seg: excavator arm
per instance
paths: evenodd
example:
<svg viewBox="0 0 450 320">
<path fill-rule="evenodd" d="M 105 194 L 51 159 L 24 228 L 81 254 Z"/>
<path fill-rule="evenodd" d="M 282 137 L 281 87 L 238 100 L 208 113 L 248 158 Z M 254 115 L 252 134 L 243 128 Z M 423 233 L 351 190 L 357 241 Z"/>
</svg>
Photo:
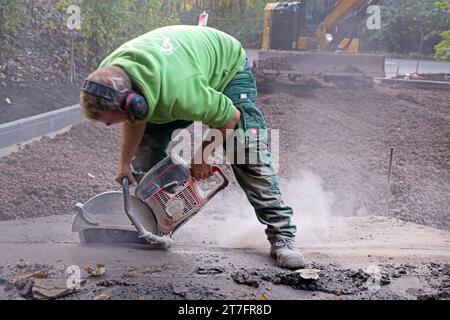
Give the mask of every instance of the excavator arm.
<svg viewBox="0 0 450 320">
<path fill-rule="evenodd" d="M 348 45 L 356 35 L 358 29 L 358 25 L 364 20 L 367 15 L 367 9 L 369 6 L 377 4 L 380 0 L 339 0 L 336 4 L 329 12 L 328 14 L 318 26 L 315 31 L 315 35 L 318 41 L 318 50 L 337 50 L 342 40 L 349 38 Z M 327 34 L 331 34 L 333 38 L 331 42 L 328 41 Z"/>
</svg>

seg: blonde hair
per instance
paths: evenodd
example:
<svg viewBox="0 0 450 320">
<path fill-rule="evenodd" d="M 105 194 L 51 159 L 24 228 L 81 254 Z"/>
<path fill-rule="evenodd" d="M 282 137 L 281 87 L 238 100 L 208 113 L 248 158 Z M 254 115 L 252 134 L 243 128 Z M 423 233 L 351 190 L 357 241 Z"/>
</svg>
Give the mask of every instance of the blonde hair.
<svg viewBox="0 0 450 320">
<path fill-rule="evenodd" d="M 120 68 L 115 66 L 99 69 L 90 74 L 87 79 L 113 88 L 119 91 L 131 89 L 131 81 L 127 73 Z M 80 102 L 81 110 L 85 117 L 90 120 L 97 120 L 99 115 L 99 111 L 118 111 L 119 109 L 120 101 L 112 101 L 99 97 L 93 95 L 87 92 L 81 91 L 80 96 Z"/>
</svg>

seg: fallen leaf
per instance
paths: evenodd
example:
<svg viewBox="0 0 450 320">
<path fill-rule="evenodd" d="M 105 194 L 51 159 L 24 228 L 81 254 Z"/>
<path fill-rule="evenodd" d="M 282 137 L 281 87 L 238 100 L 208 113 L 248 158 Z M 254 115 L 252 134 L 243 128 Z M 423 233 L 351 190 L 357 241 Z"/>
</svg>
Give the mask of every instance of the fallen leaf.
<svg viewBox="0 0 450 320">
<path fill-rule="evenodd" d="M 261 297 L 261 300 L 268 300 L 266 296 L 266 295 L 263 294 Z"/>
<path fill-rule="evenodd" d="M 33 273 L 27 268 L 21 268 L 15 275 L 12 279 L 12 282 L 14 285 L 21 280 L 25 278 L 30 278 Z"/>
<path fill-rule="evenodd" d="M 101 293 L 103 294 L 99 294 L 95 296 L 94 296 L 93 300 L 109 300 L 111 297 L 109 295 L 105 294 Z"/>
<path fill-rule="evenodd" d="M 47 273 L 42 271 L 34 272 L 30 271 L 28 268 L 24 267 L 19 270 L 14 277 L 13 276 L 12 282 L 14 285 L 19 282 L 25 279 L 34 278 L 43 279 L 41 278 L 45 278 L 49 275 Z"/>
<path fill-rule="evenodd" d="M 85 271 L 91 276 L 95 277 L 102 276 L 104 273 L 106 269 L 105 265 L 100 263 L 98 263 L 96 267 L 97 268 L 90 267 L 92 266 L 85 267 Z"/>
<path fill-rule="evenodd" d="M 48 277 L 48 274 L 44 272 L 38 272 L 34 273 L 32 277 L 36 279 L 44 279 Z"/>
</svg>

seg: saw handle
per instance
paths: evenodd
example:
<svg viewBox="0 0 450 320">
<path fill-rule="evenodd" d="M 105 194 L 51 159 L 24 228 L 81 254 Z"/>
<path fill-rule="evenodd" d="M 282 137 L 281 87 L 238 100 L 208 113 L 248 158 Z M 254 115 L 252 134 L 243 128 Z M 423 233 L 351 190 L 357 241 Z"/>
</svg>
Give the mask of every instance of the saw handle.
<svg viewBox="0 0 450 320">
<path fill-rule="evenodd" d="M 220 167 L 216 165 L 213 165 L 212 168 L 212 172 L 218 172 L 221 176 L 223 178 L 224 182 L 222 185 L 222 188 L 228 187 L 229 181 L 227 177 Z"/>
<path fill-rule="evenodd" d="M 221 190 L 228 186 L 229 182 L 228 178 L 227 177 L 219 166 L 215 165 L 212 165 L 212 169 L 213 175 L 218 174 L 222 180 L 220 184 L 209 190 L 204 190 L 199 186 L 203 183 L 200 181 L 195 180 L 195 182 L 200 189 L 204 192 L 204 198 L 208 200 L 210 199 Z M 205 180 L 211 179 L 213 177 L 211 176 Z"/>
<path fill-rule="evenodd" d="M 128 211 L 129 209 L 129 178 L 125 176 L 122 181 L 122 187 L 124 198 L 124 203 L 125 211 Z"/>
<path fill-rule="evenodd" d="M 154 243 L 163 247 L 167 248 L 171 246 L 174 241 L 168 237 L 161 237 L 154 234 L 146 230 L 137 217 L 133 215 L 133 214 L 130 210 L 129 181 L 128 177 L 124 177 L 122 181 L 123 194 L 124 204 L 124 209 L 126 214 L 139 233 L 139 237 L 144 239 L 151 243 Z"/>
</svg>

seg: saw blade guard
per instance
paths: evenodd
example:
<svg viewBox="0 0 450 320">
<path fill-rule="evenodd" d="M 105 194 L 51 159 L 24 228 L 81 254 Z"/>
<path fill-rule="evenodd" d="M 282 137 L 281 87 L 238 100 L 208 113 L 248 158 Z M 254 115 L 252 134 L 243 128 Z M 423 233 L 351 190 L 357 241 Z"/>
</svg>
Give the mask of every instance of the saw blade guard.
<svg viewBox="0 0 450 320">
<path fill-rule="evenodd" d="M 72 232 L 78 232 L 82 243 L 146 243 L 138 238 L 138 233 L 127 216 L 124 212 L 123 193 L 118 191 L 112 191 L 99 194 L 93 197 L 83 204 L 78 202 L 75 206 L 78 212 L 74 219 L 72 226 Z M 135 196 L 130 196 L 130 205 L 131 209 L 147 230 L 157 233 L 157 222 L 155 217 L 148 206 Z"/>
</svg>

